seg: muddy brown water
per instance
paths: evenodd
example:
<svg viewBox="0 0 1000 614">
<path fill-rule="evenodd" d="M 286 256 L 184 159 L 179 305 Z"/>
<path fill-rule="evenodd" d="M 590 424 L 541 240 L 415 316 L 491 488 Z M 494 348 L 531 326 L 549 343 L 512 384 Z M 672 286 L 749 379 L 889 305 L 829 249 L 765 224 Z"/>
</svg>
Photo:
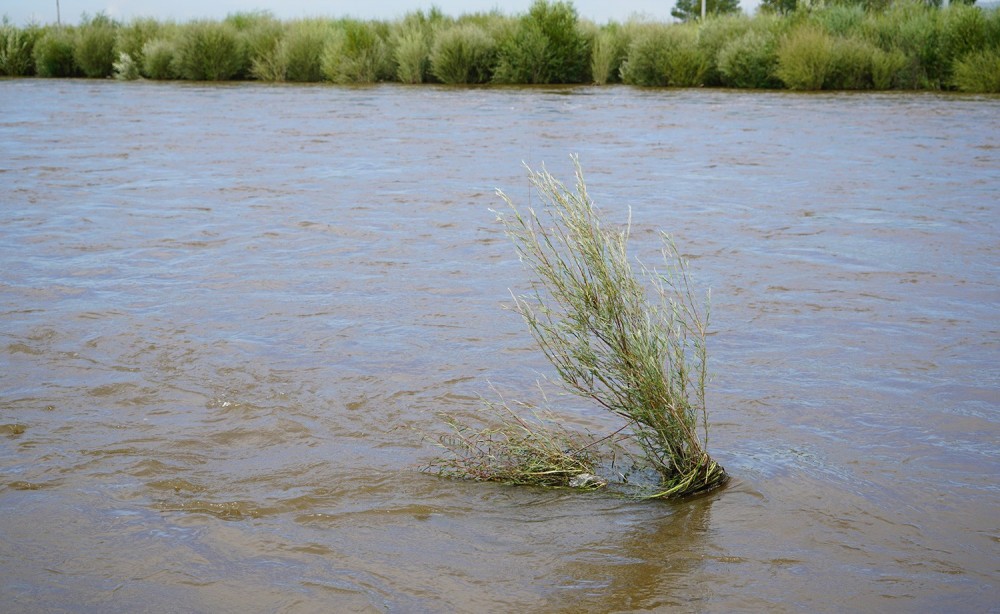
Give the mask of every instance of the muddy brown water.
<svg viewBox="0 0 1000 614">
<path fill-rule="evenodd" d="M 502 89 L 286 87 L 22 80 L 0 82 L 0 581 L 4 611 L 389 611 L 393 612 L 614 611 L 985 611 L 997 606 L 1000 571 L 1000 336 L 1000 99 L 926 94 L 809 95 L 612 88 Z M 498 186 L 523 204 L 530 200 L 522 160 L 570 180 L 571 153 L 579 154 L 594 198 L 613 222 L 632 214 L 634 249 L 645 260 L 656 258 L 658 229 L 670 231 L 689 258 L 699 287 L 712 289 L 711 451 L 735 478 L 726 489 L 690 501 L 642 504 L 609 496 L 445 480 L 419 471 L 437 452 L 419 433 L 443 430 L 435 412 L 470 413 L 492 383 L 512 397 L 536 400 L 535 380 L 551 373 L 519 320 L 502 306 L 527 280 L 492 215 Z M 552 395 L 551 404 L 573 424 L 601 431 L 617 424 L 584 401 Z"/>
</svg>

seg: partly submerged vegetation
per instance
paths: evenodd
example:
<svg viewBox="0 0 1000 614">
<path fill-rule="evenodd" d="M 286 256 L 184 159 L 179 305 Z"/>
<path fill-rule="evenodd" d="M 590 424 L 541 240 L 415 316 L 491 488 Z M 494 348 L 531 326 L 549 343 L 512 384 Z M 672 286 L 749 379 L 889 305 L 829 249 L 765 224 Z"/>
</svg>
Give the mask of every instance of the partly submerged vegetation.
<svg viewBox="0 0 1000 614">
<path fill-rule="evenodd" d="M 691 2 L 678 3 L 682 23 L 658 23 L 637 19 L 600 25 L 581 19 L 572 3 L 537 0 L 526 13 L 512 16 L 496 12 L 447 16 L 436 9 L 412 12 L 396 22 L 313 18 L 281 22 L 266 12 L 236 13 L 221 21 L 167 22 L 139 18 L 124 24 L 106 16 L 86 17 L 76 26 L 30 24 L 20 28 L 5 19 L 0 28 L 0 76 L 11 76 L 231 80 L 361 83 L 381 82 L 468 84 L 526 84 L 623 83 L 640 86 L 824 89 L 952 89 L 987 92 L 1000 92 L 1000 11 L 956 3 L 944 9 L 918 0 L 812 3 L 771 0 L 752 18 L 737 12 L 734 2 L 709 0 L 709 15 L 702 21 Z"/>
<path fill-rule="evenodd" d="M 708 310 L 694 296 L 686 266 L 670 238 L 663 235 L 664 270 L 658 272 L 635 266 L 627 248 L 630 227 L 615 228 L 603 226 L 577 163 L 575 190 L 570 190 L 545 171 L 529 171 L 531 183 L 542 200 L 539 208 L 520 209 L 501 191 L 509 210 L 499 216 L 522 261 L 533 275 L 532 292 L 514 297 L 514 309 L 523 317 L 541 350 L 555 368 L 566 391 L 588 400 L 624 421 L 620 428 L 604 438 L 572 433 L 550 414 L 546 419 L 525 419 L 505 401 L 486 403 L 486 423 L 476 427 L 448 415 L 452 431 L 440 441 L 452 454 L 434 465 L 441 473 L 482 480 L 594 488 L 616 475 L 596 477 L 609 458 L 636 447 L 635 461 L 628 464 L 654 470 L 659 482 L 643 496 L 658 498 L 679 497 L 715 488 L 728 480 L 724 469 L 707 454 L 708 424 L 706 399 Z"/>
</svg>

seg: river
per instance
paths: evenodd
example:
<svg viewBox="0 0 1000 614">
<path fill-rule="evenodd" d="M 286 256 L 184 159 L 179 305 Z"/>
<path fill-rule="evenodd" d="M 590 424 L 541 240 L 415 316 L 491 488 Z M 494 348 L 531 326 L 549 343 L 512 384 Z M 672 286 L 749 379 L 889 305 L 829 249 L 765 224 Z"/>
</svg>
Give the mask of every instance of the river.
<svg viewBox="0 0 1000 614">
<path fill-rule="evenodd" d="M 6 612 L 274 611 L 505 612 L 700 611 L 985 611 L 996 607 L 1000 580 L 1000 98 L 923 93 L 811 94 L 608 87 L 492 89 L 386 86 L 359 88 L 24 79 L 0 81 L 0 590 Z M 537 380 L 553 374 L 519 318 L 503 306 L 529 282 L 491 209 L 502 207 L 496 187 L 522 204 L 535 203 L 522 162 L 571 181 L 571 154 L 578 154 L 592 196 L 610 224 L 632 219 L 632 247 L 645 262 L 656 259 L 659 230 L 670 232 L 689 261 L 695 285 L 712 293 L 710 452 L 734 477 L 726 488 L 683 502 L 636 502 L 609 495 L 448 480 L 420 470 L 439 453 L 433 438 L 445 428 L 437 413 L 472 416 L 492 385 L 514 399 L 538 400 Z M 600 433 L 618 428 L 614 418 L 580 400 L 550 392 L 550 405 L 571 424 Z"/>
</svg>

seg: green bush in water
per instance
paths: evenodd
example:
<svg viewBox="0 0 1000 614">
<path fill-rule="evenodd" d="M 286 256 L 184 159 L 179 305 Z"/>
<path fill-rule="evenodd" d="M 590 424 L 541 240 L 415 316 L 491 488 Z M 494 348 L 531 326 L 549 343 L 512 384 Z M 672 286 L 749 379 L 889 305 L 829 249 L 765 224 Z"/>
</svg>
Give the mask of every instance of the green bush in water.
<svg viewBox="0 0 1000 614">
<path fill-rule="evenodd" d="M 467 23 L 452 26 L 439 32 L 432 47 L 430 58 L 430 73 L 445 84 L 469 84 L 484 83 L 492 79 L 492 69 L 496 55 L 496 43 L 483 27 L 473 23 Z"/>
<path fill-rule="evenodd" d="M 529 178 L 540 199 L 540 209 L 520 209 L 500 191 L 509 209 L 499 216 L 522 261 L 535 277 L 531 293 L 515 297 L 515 310 L 523 317 L 539 346 L 558 373 L 566 390 L 592 402 L 624 420 L 630 436 L 642 451 L 643 462 L 658 473 L 661 485 L 649 496 L 656 498 L 680 497 L 720 486 L 728 479 L 725 470 L 706 453 L 708 427 L 706 402 L 708 311 L 695 300 L 685 263 L 668 237 L 664 236 L 665 273 L 635 272 L 627 251 L 629 230 L 604 227 L 589 196 L 578 162 L 575 191 L 569 190 L 548 173 L 529 171 Z M 566 440 L 563 431 L 520 421 L 512 431 L 531 435 L 529 442 L 559 440 L 555 449 L 571 457 L 550 463 L 549 446 L 524 446 L 522 437 L 514 437 L 515 454 L 508 450 L 511 444 L 490 437 L 495 429 L 452 429 L 465 437 L 458 447 L 464 450 L 490 450 L 475 467 L 513 460 L 520 467 L 550 467 L 527 483 L 548 484 L 547 477 L 558 473 L 557 484 L 575 486 L 595 485 L 588 477 L 595 464 L 595 446 L 611 438 Z M 502 416 L 510 408 L 503 402 L 501 410 L 489 405 L 490 413 Z M 660 304 L 650 302 L 646 281 L 650 282 Z M 574 466 L 572 460 L 586 458 L 585 465 Z"/>
</svg>

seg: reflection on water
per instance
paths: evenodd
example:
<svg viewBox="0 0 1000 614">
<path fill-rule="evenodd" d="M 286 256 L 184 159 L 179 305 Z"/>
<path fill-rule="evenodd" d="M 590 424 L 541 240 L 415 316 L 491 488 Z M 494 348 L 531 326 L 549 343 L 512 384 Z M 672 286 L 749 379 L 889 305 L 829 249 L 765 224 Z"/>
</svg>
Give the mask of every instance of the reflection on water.
<svg viewBox="0 0 1000 614">
<path fill-rule="evenodd" d="M 997 264 L 1000 104 L 995 98 L 927 95 L 807 95 L 614 88 L 506 89 L 284 87 L 22 80 L 0 82 L 0 264 L 0 534 L 0 588 L 14 611 L 117 610 L 459 611 L 792 610 L 984 610 L 995 606 L 998 487 Z M 571 153 L 579 153 L 594 197 L 612 220 L 624 221 L 631 205 L 635 251 L 648 262 L 655 260 L 660 228 L 674 233 L 701 285 L 713 288 L 712 452 L 736 477 L 728 489 L 682 503 L 634 503 L 606 496 L 441 480 L 418 471 L 436 451 L 421 435 L 441 428 L 435 412 L 472 412 L 491 381 L 509 395 L 533 398 L 535 380 L 549 369 L 503 300 L 526 280 L 492 214 L 495 186 L 524 203 L 531 198 L 521 161 L 569 177 Z M 555 408 L 582 426 L 603 431 L 615 423 L 596 408 L 555 395 Z"/>
</svg>

